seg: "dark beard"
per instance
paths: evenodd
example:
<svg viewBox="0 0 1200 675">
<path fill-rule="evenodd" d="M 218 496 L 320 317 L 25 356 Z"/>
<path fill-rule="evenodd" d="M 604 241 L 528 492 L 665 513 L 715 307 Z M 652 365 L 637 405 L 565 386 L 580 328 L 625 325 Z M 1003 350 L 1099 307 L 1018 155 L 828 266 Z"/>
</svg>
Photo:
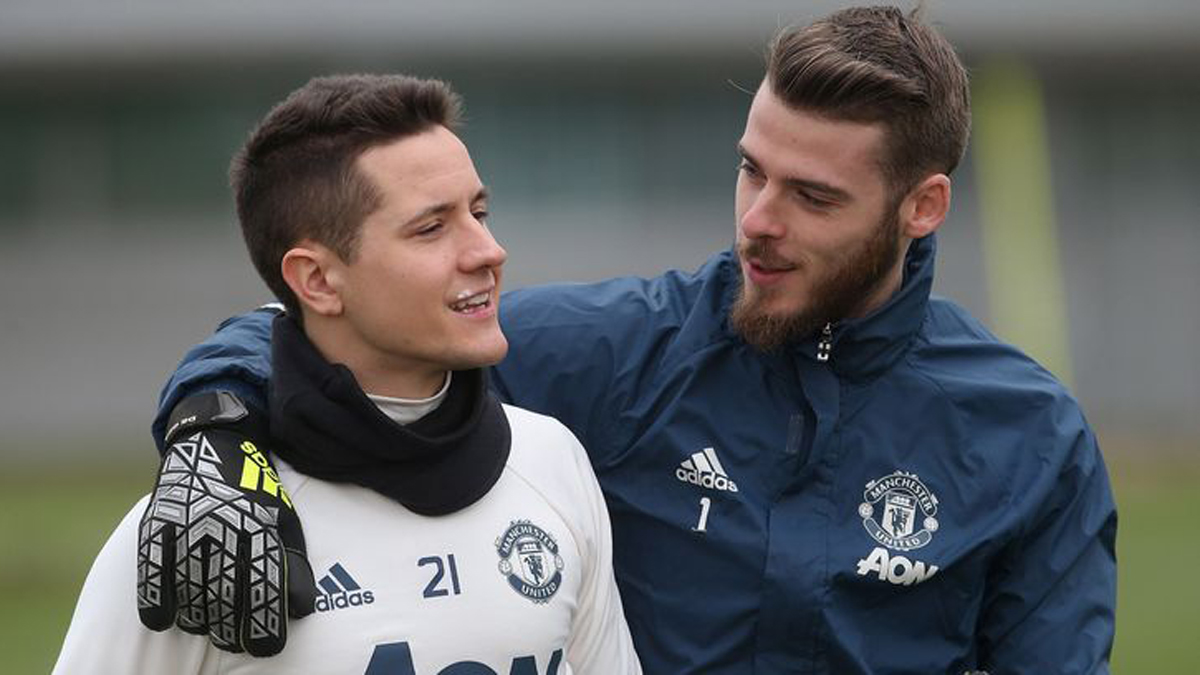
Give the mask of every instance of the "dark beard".
<svg viewBox="0 0 1200 675">
<path fill-rule="evenodd" d="M 814 334 L 826 325 L 840 320 L 852 314 L 883 282 L 895 264 L 900 235 L 896 208 L 888 208 L 887 214 L 859 247 L 845 258 L 831 274 L 816 280 L 808 292 L 810 300 L 804 308 L 794 314 L 770 314 L 764 310 L 761 303 L 750 299 L 746 292 L 744 274 L 740 275 L 738 296 L 730 311 L 730 325 L 748 344 L 763 351 L 775 351 L 786 344 L 798 341 Z M 762 240 L 751 240 L 737 250 L 739 257 L 771 258 L 770 246 Z"/>
</svg>

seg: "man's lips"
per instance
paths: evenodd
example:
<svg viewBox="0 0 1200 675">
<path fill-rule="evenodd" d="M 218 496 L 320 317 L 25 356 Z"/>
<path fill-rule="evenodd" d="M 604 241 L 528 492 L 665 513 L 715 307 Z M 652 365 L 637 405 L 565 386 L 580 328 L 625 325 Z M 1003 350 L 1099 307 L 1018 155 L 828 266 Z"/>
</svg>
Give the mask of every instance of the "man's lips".
<svg viewBox="0 0 1200 675">
<path fill-rule="evenodd" d="M 474 292 L 464 291 L 460 293 L 457 300 L 449 305 L 450 309 L 456 313 L 468 316 L 474 316 L 489 315 L 495 312 L 493 298 L 495 291 L 494 287 Z"/>
<path fill-rule="evenodd" d="M 765 261 L 759 258 L 745 258 L 743 264 L 744 272 L 751 282 L 759 286 L 771 285 L 777 283 L 789 273 L 796 269 L 795 265 L 773 261 Z"/>
</svg>

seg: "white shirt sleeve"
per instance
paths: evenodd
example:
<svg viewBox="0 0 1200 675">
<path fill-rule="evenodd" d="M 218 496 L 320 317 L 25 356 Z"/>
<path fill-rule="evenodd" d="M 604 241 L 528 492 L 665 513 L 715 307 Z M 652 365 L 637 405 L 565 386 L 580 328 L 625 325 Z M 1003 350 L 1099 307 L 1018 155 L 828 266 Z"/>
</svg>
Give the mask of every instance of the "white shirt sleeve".
<svg viewBox="0 0 1200 675">
<path fill-rule="evenodd" d="M 598 483 L 585 451 L 573 434 L 563 426 L 575 462 L 580 485 L 572 497 L 579 505 L 584 531 L 577 534 L 582 548 L 581 555 L 586 566 L 579 597 L 578 611 L 572 623 L 571 635 L 566 647 L 567 660 L 577 675 L 640 675 L 642 670 L 634 648 L 613 573 L 612 560 L 612 536 L 608 512 Z"/>
<path fill-rule="evenodd" d="M 144 497 L 126 515 L 99 553 L 87 577 L 53 673 L 58 675 L 103 673 L 109 675 L 143 673 L 204 674 L 215 673 L 220 654 L 208 655 L 207 637 L 190 635 L 173 628 L 160 633 L 145 628 L 139 620 L 136 597 L 137 552 L 137 528 L 149 497 Z"/>
</svg>

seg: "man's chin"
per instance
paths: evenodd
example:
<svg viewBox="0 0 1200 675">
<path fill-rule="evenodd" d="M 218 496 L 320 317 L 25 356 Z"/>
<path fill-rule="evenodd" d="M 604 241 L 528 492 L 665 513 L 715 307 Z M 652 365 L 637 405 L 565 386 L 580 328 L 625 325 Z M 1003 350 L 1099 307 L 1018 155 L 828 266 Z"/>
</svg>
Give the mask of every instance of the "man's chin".
<svg viewBox="0 0 1200 675">
<path fill-rule="evenodd" d="M 466 370 L 491 367 L 501 362 L 507 354 L 508 344 L 505 339 L 501 338 L 486 344 L 477 344 L 468 349 L 461 352 L 453 362 L 451 370 Z"/>
<path fill-rule="evenodd" d="M 756 303 L 744 297 L 738 300 L 731 309 L 729 318 L 731 327 L 745 342 L 762 351 L 776 351 L 788 344 L 808 337 L 819 327 L 809 313 L 800 310 L 786 311 L 773 311 L 761 303 Z"/>
</svg>

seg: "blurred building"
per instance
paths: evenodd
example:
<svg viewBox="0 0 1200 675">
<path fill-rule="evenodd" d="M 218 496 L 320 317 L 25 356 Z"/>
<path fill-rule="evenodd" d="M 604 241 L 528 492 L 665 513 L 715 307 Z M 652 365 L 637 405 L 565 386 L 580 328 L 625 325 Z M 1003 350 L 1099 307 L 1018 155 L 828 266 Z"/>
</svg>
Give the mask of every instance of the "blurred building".
<svg viewBox="0 0 1200 675">
<path fill-rule="evenodd" d="M 0 454 L 27 458 L 67 442 L 85 452 L 94 437 L 130 439 L 130 454 L 148 453 L 147 429 L 159 386 L 184 351 L 226 316 L 269 299 L 242 250 L 225 182 L 227 160 L 265 109 L 314 74 L 356 71 L 402 71 L 451 80 L 468 101 L 467 142 L 494 195 L 493 226 L 510 251 L 509 285 L 693 267 L 732 241 L 734 151 L 750 96 L 761 76 L 761 48 L 779 25 L 806 22 L 846 3 L 656 1 L 589 3 L 451 1 L 346 3 L 291 1 L 181 3 L 6 0 L 0 13 Z M 1010 2 L 944 0 L 925 4 L 969 62 L 980 86 L 1015 72 L 1026 85 L 1030 160 L 1047 165 L 1046 194 L 1035 200 L 1053 244 L 1046 277 L 1024 277 L 1045 241 L 1009 232 L 1029 250 L 996 258 L 1005 213 L 1032 200 L 1001 175 L 984 178 L 979 117 L 974 147 L 956 178 L 954 210 L 940 237 L 938 292 L 964 303 L 1001 334 L 1035 351 L 1060 339 L 1067 351 L 1050 365 L 1071 381 L 1093 423 L 1103 431 L 1188 448 L 1200 437 L 1200 316 L 1195 298 L 1200 294 L 1200 4 L 1193 0 Z M 1045 324 L 1015 326 L 996 307 L 1041 302 L 1039 288 L 1021 290 L 1022 277 L 1062 294 Z M 1009 99 L 1004 88 L 987 99 L 989 113 Z"/>
</svg>

